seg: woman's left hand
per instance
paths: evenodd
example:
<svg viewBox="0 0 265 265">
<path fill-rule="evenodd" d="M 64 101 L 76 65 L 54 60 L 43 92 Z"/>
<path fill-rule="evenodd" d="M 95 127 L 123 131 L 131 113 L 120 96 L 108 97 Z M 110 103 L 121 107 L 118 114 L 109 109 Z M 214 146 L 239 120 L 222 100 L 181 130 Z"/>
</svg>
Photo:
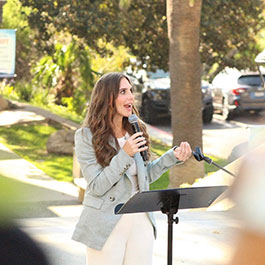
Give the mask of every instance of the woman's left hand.
<svg viewBox="0 0 265 265">
<path fill-rule="evenodd" d="M 188 142 L 181 142 L 180 146 L 174 149 L 174 153 L 176 158 L 181 161 L 185 161 L 189 159 L 192 153 L 191 147 L 190 146 Z"/>
</svg>

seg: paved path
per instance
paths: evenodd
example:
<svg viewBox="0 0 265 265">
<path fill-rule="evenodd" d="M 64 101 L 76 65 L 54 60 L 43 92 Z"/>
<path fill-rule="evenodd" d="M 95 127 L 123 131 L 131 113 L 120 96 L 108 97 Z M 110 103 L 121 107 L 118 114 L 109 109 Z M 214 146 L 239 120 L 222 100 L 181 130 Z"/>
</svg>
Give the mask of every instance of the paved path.
<svg viewBox="0 0 265 265">
<path fill-rule="evenodd" d="M 16 217 L 28 218 L 29 217 L 54 217 L 58 215 L 52 211 L 52 206 L 65 205 L 78 205 L 79 203 L 77 199 L 78 193 L 77 187 L 71 183 L 65 182 L 60 182 L 53 179 L 29 162 L 19 157 L 6 147 L 0 143 L 0 174 L 5 178 L 0 180 L 5 181 L 9 181 L 12 185 L 18 189 L 17 200 L 21 208 Z"/>
<path fill-rule="evenodd" d="M 239 222 L 231 218 L 229 214 L 225 212 L 209 212 L 203 211 L 189 212 L 181 211 L 178 215 L 180 221 L 178 225 L 174 225 L 173 246 L 173 264 L 198 265 L 226 265 L 231 256 L 234 242 L 233 234 L 239 228 Z M 73 231 L 74 225 L 79 217 L 75 216 L 71 217 L 42 218 L 32 219 L 26 219 L 20 220 L 20 226 L 30 235 L 39 242 L 51 260 L 53 265 L 85 265 L 85 247 L 77 242 L 70 240 Z M 158 265 L 167 264 L 167 222 L 166 217 L 159 213 L 155 213 L 158 229 L 158 237 L 154 244 L 153 265 Z"/>
<path fill-rule="evenodd" d="M 80 126 L 79 124 L 59 116 L 55 114 L 41 108 L 24 103 L 16 102 L 14 102 L 17 107 L 17 109 L 12 110 L 0 111 L 0 126 L 11 125 L 17 123 L 24 123 L 40 121 L 49 120 L 59 123 L 65 127 L 69 128 L 70 129 L 76 129 Z"/>
<path fill-rule="evenodd" d="M 8 179 L 12 181 L 15 187 L 20 188 L 18 200 L 19 200 L 20 210 L 16 214 L 19 226 L 34 238 L 43 247 L 51 261 L 51 265 L 85 265 L 85 248 L 80 244 L 70 239 L 76 222 L 81 211 L 82 207 L 77 200 L 77 189 L 73 184 L 55 181 L 33 165 L 19 157 L 0 143 L 0 175 L 5 176 L 4 180 Z M 233 243 L 231 236 L 231 232 L 237 229 L 240 224 L 226 211 L 206 211 L 202 209 L 194 211 L 180 211 L 178 215 L 180 219 L 180 223 L 174 226 L 173 252 L 174 260 L 174 264 L 202 265 L 225 265 L 230 257 Z M 158 212 L 154 214 L 156 215 L 158 227 L 158 237 L 154 245 L 153 265 L 157 265 L 166 264 L 167 228 L 167 222 L 165 216 Z M 1 125 L 5 127 L 8 123 L 16 123 L 16 119 L 23 122 L 42 120 L 47 118 L 44 112 L 37 111 L 39 110 L 27 107 L 23 109 L 6 112 L 0 112 L 0 117 Z M 74 127 L 78 125 L 64 121 L 67 124 Z"/>
<path fill-rule="evenodd" d="M 230 157 L 230 161 L 234 160 L 234 158 L 242 155 L 246 150 L 249 137 L 249 133 L 248 126 L 242 123 L 233 121 L 225 122 L 220 115 L 214 114 L 214 120 L 209 124 L 204 124 L 203 127 L 202 137 L 203 143 L 203 149 L 205 154 L 226 159 Z M 160 139 L 165 142 L 169 145 L 171 145 L 173 136 L 172 138 L 171 128 L 168 121 L 166 122 L 162 122 L 158 127 L 154 127 L 149 125 L 148 128 L 151 128 L 151 136 Z"/>
<path fill-rule="evenodd" d="M 207 124 L 203 124 L 203 149 L 205 154 L 227 159 L 228 158 L 230 162 L 244 154 L 248 151 L 248 142 L 251 137 L 251 132 L 253 127 L 261 126 L 265 127 L 265 110 L 258 115 L 252 115 L 248 113 L 243 113 L 227 123 L 221 115 L 214 114 L 212 122 Z M 161 123 L 157 127 L 153 127 L 155 131 L 157 128 L 156 136 L 159 137 L 162 135 L 164 140 L 170 145 L 172 141 L 172 137 L 170 124 L 170 120 L 161 120 Z M 163 134 L 163 132 L 167 132 L 167 135 Z"/>
</svg>

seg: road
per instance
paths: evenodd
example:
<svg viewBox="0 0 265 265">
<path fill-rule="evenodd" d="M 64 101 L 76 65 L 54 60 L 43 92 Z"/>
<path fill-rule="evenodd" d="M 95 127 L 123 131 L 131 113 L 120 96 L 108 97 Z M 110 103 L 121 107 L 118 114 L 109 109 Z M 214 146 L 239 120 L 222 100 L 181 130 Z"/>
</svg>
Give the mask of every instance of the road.
<svg viewBox="0 0 265 265">
<path fill-rule="evenodd" d="M 265 111 L 257 115 L 245 113 L 241 115 L 236 117 L 230 121 L 225 121 L 221 115 L 215 114 L 211 123 L 203 125 L 203 149 L 205 154 L 209 155 L 213 155 L 218 157 L 227 159 L 227 157 L 231 161 L 243 154 L 247 150 L 248 146 L 247 142 L 248 142 L 250 134 L 250 127 L 258 125 L 262 125 L 265 126 Z M 164 138 L 168 144 L 171 144 L 172 135 L 171 134 L 171 128 L 168 120 L 164 120 L 160 122 L 160 124 L 155 127 L 156 129 L 166 133 Z"/>
</svg>

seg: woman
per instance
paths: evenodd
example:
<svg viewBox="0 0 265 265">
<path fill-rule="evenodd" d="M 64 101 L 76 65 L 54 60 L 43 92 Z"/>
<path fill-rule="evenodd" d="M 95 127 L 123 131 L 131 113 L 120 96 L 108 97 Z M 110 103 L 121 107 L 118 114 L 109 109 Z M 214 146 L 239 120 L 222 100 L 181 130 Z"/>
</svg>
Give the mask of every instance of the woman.
<svg viewBox="0 0 265 265">
<path fill-rule="evenodd" d="M 155 232 L 155 224 L 152 213 L 127 214 L 122 216 L 114 214 L 114 209 L 117 204 L 126 202 L 134 193 L 149 189 L 149 184 L 157 179 L 171 167 L 188 159 L 191 154 L 191 149 L 188 143 L 184 142 L 178 147 L 172 148 L 159 158 L 152 162 L 144 163 L 139 152 L 146 151 L 150 160 L 150 141 L 144 125 L 141 121 L 139 125 L 142 132 L 134 133 L 128 119 L 129 115 L 138 113 L 134 105 L 134 97 L 131 83 L 127 76 L 120 73 L 110 73 L 100 77 L 93 90 L 89 109 L 82 128 L 76 131 L 75 138 L 76 155 L 81 167 L 82 173 L 87 182 L 87 186 L 83 203 L 84 208 L 73 235 L 73 239 L 87 245 L 87 265 L 134 265 L 143 264 L 148 265 L 152 263 L 152 251 Z"/>
</svg>

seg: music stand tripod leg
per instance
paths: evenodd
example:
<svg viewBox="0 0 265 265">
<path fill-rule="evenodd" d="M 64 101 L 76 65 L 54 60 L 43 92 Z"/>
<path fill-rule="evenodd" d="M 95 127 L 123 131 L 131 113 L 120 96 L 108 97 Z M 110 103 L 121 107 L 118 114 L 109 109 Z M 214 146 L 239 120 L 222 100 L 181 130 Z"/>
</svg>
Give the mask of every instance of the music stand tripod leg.
<svg viewBox="0 0 265 265">
<path fill-rule="evenodd" d="M 173 223 L 177 223 L 176 224 L 179 222 L 179 218 L 178 217 L 174 218 L 174 216 L 178 211 L 179 197 L 175 198 L 176 199 L 170 198 L 169 199 L 170 203 L 161 208 L 162 213 L 163 213 L 167 215 L 168 223 L 168 238 L 167 261 L 167 265 L 172 265 L 172 260 L 173 254 L 172 256 L 173 246 Z M 174 201 L 173 205 L 172 206 L 173 199 Z"/>
</svg>

